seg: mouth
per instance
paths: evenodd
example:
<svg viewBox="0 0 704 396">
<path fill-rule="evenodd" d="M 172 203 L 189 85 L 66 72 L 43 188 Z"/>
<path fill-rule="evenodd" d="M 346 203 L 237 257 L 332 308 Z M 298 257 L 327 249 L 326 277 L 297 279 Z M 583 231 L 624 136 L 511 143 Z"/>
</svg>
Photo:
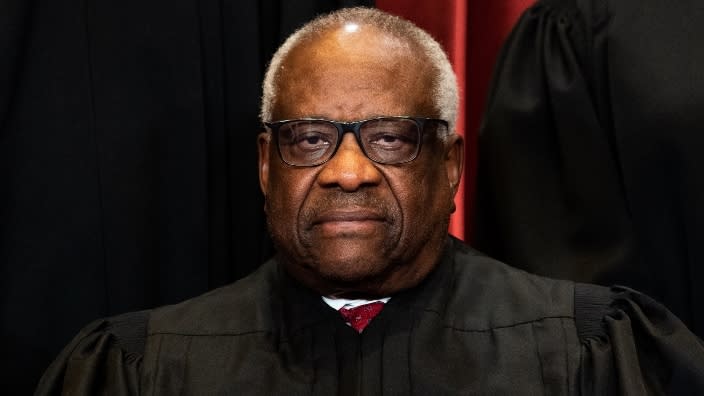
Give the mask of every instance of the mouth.
<svg viewBox="0 0 704 396">
<path fill-rule="evenodd" d="M 376 211 L 371 209 L 359 208 L 347 209 L 343 210 L 341 209 L 329 211 L 322 213 L 313 221 L 313 225 L 329 222 L 346 222 L 369 221 L 384 221 L 384 216 Z"/>
<path fill-rule="evenodd" d="M 338 236 L 361 236 L 370 235 L 376 233 L 381 225 L 386 224 L 386 218 L 382 214 L 375 210 L 362 208 L 340 210 L 342 209 L 338 209 L 322 213 L 317 216 L 312 223 L 312 228 L 317 229 L 325 236 L 333 237 Z"/>
</svg>

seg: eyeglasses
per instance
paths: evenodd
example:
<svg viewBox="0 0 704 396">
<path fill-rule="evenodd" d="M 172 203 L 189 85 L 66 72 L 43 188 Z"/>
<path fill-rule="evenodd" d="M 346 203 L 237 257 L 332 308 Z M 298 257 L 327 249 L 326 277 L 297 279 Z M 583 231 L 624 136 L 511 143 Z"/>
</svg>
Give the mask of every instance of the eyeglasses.
<svg viewBox="0 0 704 396">
<path fill-rule="evenodd" d="M 344 134 L 351 131 L 354 135 L 361 149 L 370 160 L 380 164 L 400 164 L 413 161 L 419 154 L 424 133 L 432 131 L 438 134 L 447 133 L 449 123 L 439 119 L 416 117 L 397 116 L 395 117 L 382 117 L 352 122 L 340 122 L 323 119 L 295 119 L 264 123 L 271 131 L 281 159 L 290 166 L 318 166 L 332 158 L 340 145 Z"/>
</svg>

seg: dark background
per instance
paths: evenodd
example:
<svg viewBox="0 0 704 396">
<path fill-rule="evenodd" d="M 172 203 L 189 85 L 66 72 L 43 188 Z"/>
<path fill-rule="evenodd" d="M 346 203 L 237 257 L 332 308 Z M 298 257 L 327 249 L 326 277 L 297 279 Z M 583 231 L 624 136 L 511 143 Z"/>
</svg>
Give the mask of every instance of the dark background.
<svg viewBox="0 0 704 396">
<path fill-rule="evenodd" d="M 271 54 L 289 33 L 316 14 L 349 5 L 373 5 L 372 1 L 137 0 L 69 1 L 43 0 L 0 0 L 0 338 L 2 342 L 0 388 L 31 391 L 48 363 L 82 326 L 102 316 L 177 302 L 230 282 L 250 272 L 273 252 L 265 231 L 256 164 L 256 142 L 261 76 Z"/>
</svg>

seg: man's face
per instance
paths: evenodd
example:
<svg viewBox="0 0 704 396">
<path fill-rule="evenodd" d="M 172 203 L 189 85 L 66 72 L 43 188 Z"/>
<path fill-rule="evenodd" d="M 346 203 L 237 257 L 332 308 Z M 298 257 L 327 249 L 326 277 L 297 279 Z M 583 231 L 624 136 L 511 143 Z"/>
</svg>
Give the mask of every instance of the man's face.
<svg viewBox="0 0 704 396">
<path fill-rule="evenodd" d="M 461 170 L 461 139 L 455 135 L 444 140 L 432 134 L 425 138 L 419 155 L 413 162 L 397 165 L 380 165 L 365 156 L 352 133 L 346 133 L 335 155 L 324 164 L 312 167 L 293 167 L 282 162 L 271 136 L 265 133 L 259 137 L 261 186 L 266 198 L 265 210 L 271 235 L 289 272 L 304 283 L 325 295 L 387 295 L 415 285 L 434 267 L 442 248 Z M 354 32 L 343 29 L 325 33 L 315 41 L 296 47 L 284 62 L 279 73 L 278 95 L 273 112 L 273 120 L 305 118 L 322 118 L 340 121 L 353 121 L 382 116 L 413 116 L 436 117 L 438 113 L 432 104 L 430 70 L 407 45 L 363 25 Z"/>
</svg>

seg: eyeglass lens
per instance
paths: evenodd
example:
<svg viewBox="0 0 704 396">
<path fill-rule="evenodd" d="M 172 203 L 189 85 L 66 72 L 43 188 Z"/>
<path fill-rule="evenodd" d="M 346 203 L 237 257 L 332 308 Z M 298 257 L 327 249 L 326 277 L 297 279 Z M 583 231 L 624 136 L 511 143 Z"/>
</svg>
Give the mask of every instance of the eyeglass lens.
<svg viewBox="0 0 704 396">
<path fill-rule="evenodd" d="M 358 125 L 358 142 L 367 156 L 373 161 L 384 164 L 394 164 L 406 162 L 413 160 L 417 154 L 420 141 L 420 133 L 417 123 L 411 119 L 393 118 L 381 118 L 366 121 Z M 334 154 L 342 135 L 338 132 L 338 128 L 333 122 L 324 120 L 296 120 L 284 124 L 279 128 L 278 143 L 283 160 L 289 164 L 303 166 L 311 166 L 321 164 L 329 159 Z"/>
</svg>

